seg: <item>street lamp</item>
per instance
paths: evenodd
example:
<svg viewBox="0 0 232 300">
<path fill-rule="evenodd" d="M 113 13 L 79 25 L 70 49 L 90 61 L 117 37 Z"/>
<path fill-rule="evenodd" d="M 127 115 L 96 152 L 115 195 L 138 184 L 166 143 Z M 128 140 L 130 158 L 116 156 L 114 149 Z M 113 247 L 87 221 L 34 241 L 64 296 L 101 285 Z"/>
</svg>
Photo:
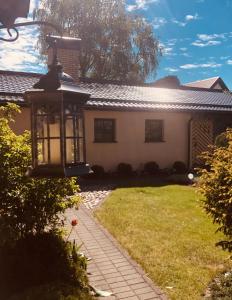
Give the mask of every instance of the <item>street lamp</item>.
<svg viewBox="0 0 232 300">
<path fill-rule="evenodd" d="M 90 168 L 85 162 L 85 150 L 84 129 L 83 106 L 88 99 L 90 95 L 76 87 L 73 87 L 67 84 L 62 84 L 58 91 L 29 90 L 25 94 L 25 98 L 31 105 L 31 113 L 32 155 L 32 167 L 29 171 L 29 176 L 40 176 L 71 177 L 86 174 L 90 172 Z"/>
<path fill-rule="evenodd" d="M 84 123 L 83 106 L 89 98 L 90 94 L 81 89 L 70 81 L 70 76 L 63 77 L 62 68 L 57 59 L 57 48 L 74 49 L 79 49 L 80 45 L 80 39 L 68 38 L 53 36 L 48 36 L 47 41 L 53 49 L 53 61 L 47 74 L 43 75 L 38 82 L 34 85 L 32 89 L 25 92 L 25 100 L 31 105 L 31 126 L 32 148 L 32 167 L 29 168 L 28 175 L 38 177 L 72 177 L 87 174 L 91 172 L 89 165 L 85 163 L 85 146 Z M 11 42 L 16 40 L 19 35 L 18 31 L 15 27 L 33 25 L 47 25 L 55 28 L 53 24 L 37 21 L 14 24 L 16 17 L 26 17 L 28 13 L 29 9 L 30 0 L 0 0 L 0 21 L 2 25 L 0 29 L 6 28 L 10 36 L 10 39 L 0 38 L 2 40 Z M 16 37 L 11 37 L 11 28 L 16 32 Z"/>
</svg>

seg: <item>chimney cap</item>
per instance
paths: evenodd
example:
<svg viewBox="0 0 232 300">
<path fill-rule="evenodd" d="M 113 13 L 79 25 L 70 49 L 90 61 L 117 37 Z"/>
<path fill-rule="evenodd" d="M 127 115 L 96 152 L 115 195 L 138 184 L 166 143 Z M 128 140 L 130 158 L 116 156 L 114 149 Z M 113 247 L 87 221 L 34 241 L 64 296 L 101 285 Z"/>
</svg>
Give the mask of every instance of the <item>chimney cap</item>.
<svg viewBox="0 0 232 300">
<path fill-rule="evenodd" d="M 56 47 L 60 49 L 78 50 L 82 49 L 81 48 L 81 39 L 78 38 L 64 37 L 49 35 L 46 36 L 46 42 L 50 45 L 48 46 L 53 48 L 56 43 Z"/>
</svg>

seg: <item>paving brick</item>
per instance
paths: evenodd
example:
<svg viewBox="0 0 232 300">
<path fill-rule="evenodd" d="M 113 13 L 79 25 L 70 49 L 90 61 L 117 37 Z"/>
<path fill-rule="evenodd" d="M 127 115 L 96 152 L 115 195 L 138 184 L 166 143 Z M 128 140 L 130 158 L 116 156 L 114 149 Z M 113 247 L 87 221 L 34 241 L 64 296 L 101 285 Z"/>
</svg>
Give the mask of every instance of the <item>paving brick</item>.
<svg viewBox="0 0 232 300">
<path fill-rule="evenodd" d="M 159 299 L 159 296 L 155 293 L 153 292 L 149 292 L 151 293 L 146 293 L 138 296 L 140 300 L 152 300 Z"/>
<path fill-rule="evenodd" d="M 114 292 L 114 294 L 125 292 L 131 291 L 130 287 L 128 286 L 124 286 L 122 287 L 118 287 L 112 288 L 113 292 Z"/>
<path fill-rule="evenodd" d="M 133 286 L 131 287 L 137 296 L 138 295 L 139 295 L 147 293 L 153 292 L 153 289 L 149 286 L 144 287 L 137 289 L 133 288 Z"/>
<path fill-rule="evenodd" d="M 143 271 L 129 258 L 130 257 L 120 250 L 120 246 L 117 246 L 117 242 L 112 242 L 113 238 L 110 237 L 94 219 L 92 215 L 85 210 L 82 206 L 78 211 L 72 210 L 67 210 L 67 216 L 68 220 L 67 227 L 67 232 L 69 232 L 70 222 L 74 217 L 78 218 L 79 224 L 76 230 L 72 232 L 72 238 L 84 244 L 81 248 L 81 251 L 87 256 L 92 258 L 87 269 L 90 274 L 89 276 L 90 284 L 100 290 L 112 291 L 115 294 L 106 298 L 102 297 L 98 297 L 99 300 L 103 299 L 112 300 L 150 300 L 154 299 L 164 300 L 168 299 L 157 286 L 154 285 L 145 279 Z"/>
<path fill-rule="evenodd" d="M 131 296 L 134 296 L 135 295 L 133 291 L 126 291 L 128 292 L 116 293 L 116 295 L 119 299 L 123 299 L 127 298 Z"/>
<path fill-rule="evenodd" d="M 117 282 L 110 284 L 110 286 L 112 289 L 120 287 L 128 286 L 127 282 L 123 281 L 119 282 Z"/>
</svg>

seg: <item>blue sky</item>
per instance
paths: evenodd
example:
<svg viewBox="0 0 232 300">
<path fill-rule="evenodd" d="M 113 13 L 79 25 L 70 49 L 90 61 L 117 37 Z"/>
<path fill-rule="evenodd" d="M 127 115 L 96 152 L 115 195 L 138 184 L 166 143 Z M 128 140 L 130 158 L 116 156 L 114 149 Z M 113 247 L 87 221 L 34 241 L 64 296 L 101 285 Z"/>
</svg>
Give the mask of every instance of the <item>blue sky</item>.
<svg viewBox="0 0 232 300">
<path fill-rule="evenodd" d="M 157 73 L 156 79 L 169 75 L 177 75 L 183 84 L 184 83 L 216 76 L 220 76 L 232 90 L 232 27 L 231 23 L 232 13 L 232 0 L 127 0 L 127 10 L 133 13 L 139 14 L 152 23 L 156 37 L 158 38 L 163 49 L 163 55 L 160 60 L 160 64 Z M 20 29 L 20 37 L 18 41 L 14 43 L 8 43 L 0 42 L 0 69 L 4 69 L 20 71 L 41 72 L 45 72 L 45 67 L 39 57 L 36 48 L 37 38 L 37 31 L 35 27 Z M 38 5 L 37 0 L 31 0 L 31 11 Z M 1 35 L 5 35 L 2 31 Z"/>
</svg>

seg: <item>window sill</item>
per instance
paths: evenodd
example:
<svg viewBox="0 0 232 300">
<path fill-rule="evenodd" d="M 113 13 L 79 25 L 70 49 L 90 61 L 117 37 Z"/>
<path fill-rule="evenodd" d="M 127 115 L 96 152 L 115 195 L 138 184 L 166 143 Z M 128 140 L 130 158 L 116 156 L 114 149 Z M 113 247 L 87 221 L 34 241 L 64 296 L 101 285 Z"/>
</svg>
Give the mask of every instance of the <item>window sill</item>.
<svg viewBox="0 0 232 300">
<path fill-rule="evenodd" d="M 93 141 L 93 143 L 98 143 L 103 144 L 108 143 L 106 144 L 117 143 L 117 141 L 116 141 Z"/>
<path fill-rule="evenodd" d="M 143 143 L 165 143 L 165 141 L 163 140 L 159 140 L 161 141 L 146 141 Z"/>
</svg>

